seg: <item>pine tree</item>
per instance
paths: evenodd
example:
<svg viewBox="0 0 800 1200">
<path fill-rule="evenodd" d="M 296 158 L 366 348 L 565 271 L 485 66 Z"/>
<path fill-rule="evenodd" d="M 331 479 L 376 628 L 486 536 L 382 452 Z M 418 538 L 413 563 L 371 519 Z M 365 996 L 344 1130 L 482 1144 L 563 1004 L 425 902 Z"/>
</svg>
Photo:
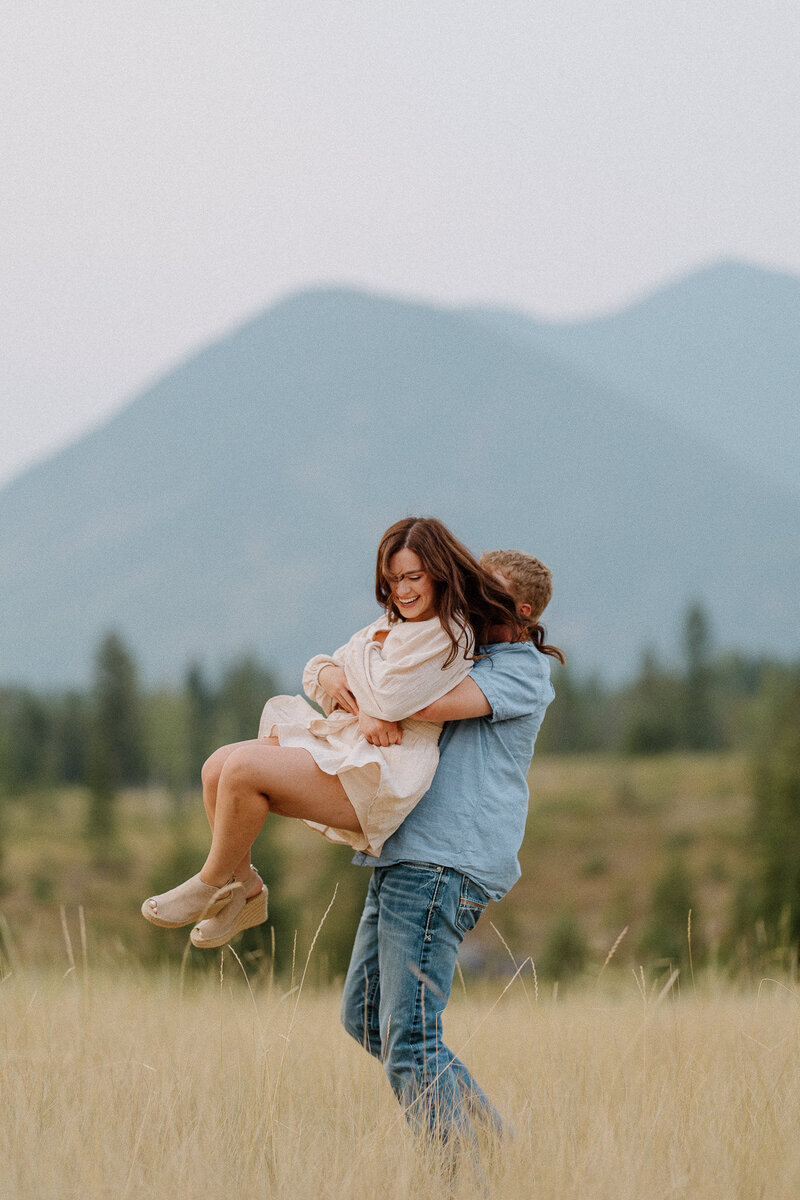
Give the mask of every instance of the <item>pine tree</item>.
<svg viewBox="0 0 800 1200">
<path fill-rule="evenodd" d="M 578 681 L 569 668 L 555 665 L 552 678 L 556 696 L 548 711 L 541 731 L 537 739 L 537 753 L 569 753 L 596 750 L 603 745 L 602 729 L 605 695 L 601 686 L 596 680 Z"/>
<path fill-rule="evenodd" d="M 216 707 L 214 693 L 207 683 L 199 664 L 193 663 L 187 671 L 185 683 L 187 704 L 189 783 L 194 784 L 199 782 L 201 770 L 205 761 L 215 748 L 213 732 L 214 717 Z"/>
<path fill-rule="evenodd" d="M 712 703 L 710 660 L 712 639 L 710 623 L 707 613 L 701 604 L 693 603 L 686 612 L 683 634 L 683 645 L 686 664 L 684 682 L 684 720 L 683 741 L 687 748 L 697 750 L 714 749 L 718 744 L 718 732 Z"/>
<path fill-rule="evenodd" d="M 86 696 L 72 689 L 58 699 L 55 706 L 53 735 L 55 772 L 58 780 L 70 784 L 86 783 L 87 778 L 87 749 L 89 737 L 89 708 Z"/>
<path fill-rule="evenodd" d="M 217 719 L 215 731 L 218 745 L 251 739 L 257 736 L 260 715 L 266 700 L 277 692 L 274 680 L 270 674 L 255 658 L 247 656 L 232 664 L 224 674 L 217 696 Z"/>
<path fill-rule="evenodd" d="M 146 773 L 142 712 L 135 663 L 118 635 L 112 632 L 104 637 L 97 652 L 92 700 L 93 704 L 87 770 L 90 798 L 88 821 L 90 833 L 106 839 L 114 833 L 116 796 L 121 785 L 141 783 Z"/>
<path fill-rule="evenodd" d="M 12 792 L 23 791 L 40 787 L 50 781 L 51 765 L 49 752 L 50 748 L 52 720 L 47 704 L 41 697 L 25 689 L 15 690 L 8 696 L 8 758 L 7 763 L 8 781 Z"/>
<path fill-rule="evenodd" d="M 644 653 L 639 674 L 623 703 L 623 728 L 621 741 L 623 752 L 634 754 L 653 754 L 675 749 L 680 737 L 680 717 L 679 688 L 678 681 L 660 667 L 654 653 L 649 650 Z"/>
<path fill-rule="evenodd" d="M 3 873 L 3 869 L 5 854 L 6 815 L 8 799 L 9 769 L 9 745 L 7 731 L 4 720 L 0 724 L 0 896 L 5 890 L 5 879 Z M 0 715 L 2 715 L 2 706 L 0 706 Z"/>
<path fill-rule="evenodd" d="M 795 947 L 800 943 L 800 675 L 776 698 L 774 716 L 757 749 L 754 778 L 755 810 L 754 834 L 758 848 L 758 892 L 762 917 L 774 936 L 782 929 Z"/>
</svg>

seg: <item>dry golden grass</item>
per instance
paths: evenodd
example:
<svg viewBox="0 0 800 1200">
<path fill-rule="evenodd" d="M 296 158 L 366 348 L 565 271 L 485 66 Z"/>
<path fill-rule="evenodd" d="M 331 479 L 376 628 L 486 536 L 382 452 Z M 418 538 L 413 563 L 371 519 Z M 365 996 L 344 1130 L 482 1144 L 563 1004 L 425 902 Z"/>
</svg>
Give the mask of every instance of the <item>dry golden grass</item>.
<svg viewBox="0 0 800 1200">
<path fill-rule="evenodd" d="M 513 1140 L 485 1150 L 486 1192 L 467 1167 L 449 1189 L 431 1157 L 414 1145 L 381 1070 L 341 1031 L 336 993 L 307 986 L 322 970 L 336 907 L 318 940 L 304 991 L 278 981 L 264 954 L 245 957 L 250 983 L 230 951 L 148 971 L 141 963 L 162 936 L 137 915 L 153 867 L 170 849 L 162 796 L 124 796 L 118 854 L 99 868 L 81 838 L 83 802 L 76 792 L 9 806 L 0 940 L 0 1200 L 164 1200 L 277 1197 L 281 1200 L 491 1196 L 500 1200 L 668 1200 L 783 1200 L 800 1195 L 800 992 L 792 979 L 730 985 L 705 977 L 637 976 L 635 942 L 665 845 L 679 837 L 699 890 L 700 931 L 713 943 L 746 858 L 749 802 L 746 763 L 731 756 L 665 756 L 657 760 L 540 760 L 532 777 L 534 799 L 520 885 L 480 923 L 474 942 L 507 971 L 506 937 L 517 959 L 539 955 L 543 929 L 565 894 L 592 939 L 592 980 L 565 991 L 537 985 L 529 962 L 511 985 L 458 986 L 445 1021 L 448 1041 L 463 1056 L 517 1132 Z M 325 844 L 287 821 L 278 836 L 289 865 L 283 886 L 304 899 L 299 940 L 304 955 L 332 889 Z M 181 840 L 204 845 L 202 813 L 193 811 L 181 828 Z M 630 928 L 606 969 L 600 966 L 623 925 Z M 288 975 L 291 946 L 278 945 L 281 973 Z M 308 898 L 319 877 L 328 889 L 324 901 Z M 66 939 L 58 915 L 63 903 L 69 915 Z"/>
<path fill-rule="evenodd" d="M 0 1196 L 24 1200 L 231 1199 L 354 1200 L 373 1195 L 392 1200 L 483 1194 L 469 1169 L 447 1188 L 431 1159 L 414 1146 L 378 1064 L 369 1059 L 339 1028 L 337 993 L 284 989 L 266 973 L 249 986 L 235 958 L 226 950 L 215 982 L 168 973 L 92 969 L 90 947 L 75 946 L 74 965 L 44 973 L 10 970 L 0 984 L 0 1089 L 4 1119 L 0 1125 Z M 678 991 L 676 979 L 651 982 L 613 971 L 613 962 L 597 987 L 566 996 L 538 993 L 530 967 L 503 990 L 468 993 L 457 986 L 445 1030 L 515 1129 L 515 1137 L 485 1156 L 486 1195 L 511 1200 L 616 1200 L 684 1198 L 793 1200 L 800 1192 L 800 995 L 790 986 L 769 980 L 746 992 L 705 983 Z"/>
</svg>

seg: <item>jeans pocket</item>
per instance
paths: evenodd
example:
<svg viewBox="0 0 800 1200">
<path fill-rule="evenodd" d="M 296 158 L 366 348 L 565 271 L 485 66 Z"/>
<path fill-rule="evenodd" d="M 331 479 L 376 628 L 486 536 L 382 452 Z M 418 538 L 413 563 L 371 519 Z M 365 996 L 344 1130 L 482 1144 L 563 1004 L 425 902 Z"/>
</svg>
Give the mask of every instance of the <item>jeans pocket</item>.
<svg viewBox="0 0 800 1200">
<path fill-rule="evenodd" d="M 456 920 L 457 927 L 465 933 L 473 929 L 488 905 L 488 898 L 484 890 L 467 877 L 463 875 L 459 905 Z"/>
</svg>

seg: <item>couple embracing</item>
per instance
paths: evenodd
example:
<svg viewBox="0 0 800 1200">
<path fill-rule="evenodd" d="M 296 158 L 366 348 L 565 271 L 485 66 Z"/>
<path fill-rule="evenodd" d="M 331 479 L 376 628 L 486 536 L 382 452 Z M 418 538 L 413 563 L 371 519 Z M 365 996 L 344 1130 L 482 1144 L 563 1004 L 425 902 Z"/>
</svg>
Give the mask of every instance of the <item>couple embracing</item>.
<svg viewBox="0 0 800 1200">
<path fill-rule="evenodd" d="M 192 924 L 191 941 L 201 949 L 225 945 L 237 932 L 267 919 L 267 889 L 250 861 L 251 846 L 268 814 L 296 817 L 334 841 L 354 846 L 356 864 L 371 866 L 372 875 L 345 982 L 341 1016 L 346 1030 L 380 1061 L 412 1127 L 442 1140 L 474 1139 L 476 1124 L 502 1133 L 501 1118 L 470 1073 L 442 1040 L 442 1014 L 450 995 L 459 945 L 492 899 L 500 899 L 519 877 L 518 851 L 523 838 L 528 802 L 527 774 L 538 729 L 553 694 L 548 659 L 564 660 L 559 648 L 547 644 L 539 619 L 553 591 L 549 571 L 538 559 L 519 551 L 494 551 L 477 559 L 435 518 L 405 518 L 385 532 L 377 552 L 376 597 L 384 613 L 333 654 L 312 657 L 302 676 L 305 694 L 322 708 L 324 717 L 301 697 L 276 697 L 266 703 L 257 739 L 219 748 L 203 767 L 203 797 L 212 833 L 211 851 L 199 873 L 178 887 L 144 902 L 141 913 L 153 924 L 169 928 Z"/>
</svg>

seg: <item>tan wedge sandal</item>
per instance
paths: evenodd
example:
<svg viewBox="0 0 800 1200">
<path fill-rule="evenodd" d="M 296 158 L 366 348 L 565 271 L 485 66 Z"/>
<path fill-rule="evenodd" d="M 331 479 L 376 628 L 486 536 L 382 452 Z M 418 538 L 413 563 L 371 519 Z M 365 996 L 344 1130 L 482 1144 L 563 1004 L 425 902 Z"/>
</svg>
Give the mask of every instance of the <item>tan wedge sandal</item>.
<svg viewBox="0 0 800 1200">
<path fill-rule="evenodd" d="M 142 916 L 152 924 L 166 928 L 178 928 L 217 914 L 241 895 L 243 904 L 245 888 L 241 882 L 232 880 L 219 888 L 202 881 L 199 873 L 170 891 L 147 899 L 141 907 Z"/>
</svg>

